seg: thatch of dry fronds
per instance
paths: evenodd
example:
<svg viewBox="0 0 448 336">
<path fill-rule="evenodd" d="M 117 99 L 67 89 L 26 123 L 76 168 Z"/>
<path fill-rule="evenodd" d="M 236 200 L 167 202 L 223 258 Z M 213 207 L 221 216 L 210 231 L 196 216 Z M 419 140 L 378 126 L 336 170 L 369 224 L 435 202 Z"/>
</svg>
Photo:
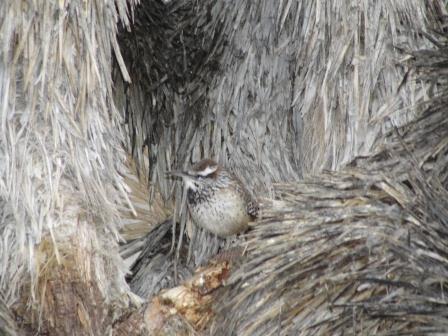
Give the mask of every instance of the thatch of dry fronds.
<svg viewBox="0 0 448 336">
<path fill-rule="evenodd" d="M 415 78 L 413 73 L 408 73 L 407 52 L 430 45 L 424 34 L 433 28 L 440 29 L 440 18 L 446 11 L 442 1 L 425 2 L 419 0 L 386 2 L 332 1 L 290 1 L 279 4 L 268 1 L 240 1 L 238 6 L 226 1 L 200 2 L 183 0 L 179 1 L 148 1 L 138 6 L 132 31 L 121 31 L 120 44 L 133 83 L 122 84 L 119 71 L 115 78 L 117 98 L 125 112 L 130 137 L 129 145 L 143 170 L 146 150 L 149 154 L 151 186 L 157 187 L 165 198 L 172 194 L 172 185 L 164 176 L 171 167 L 179 168 L 204 157 L 214 157 L 238 174 L 252 190 L 269 189 L 272 182 L 297 180 L 301 175 L 327 168 L 337 168 L 357 155 L 366 155 L 371 152 L 372 145 L 392 124 L 403 125 L 423 109 L 416 102 L 427 98 L 430 85 Z M 131 284 L 141 295 L 153 295 L 157 289 L 174 284 L 172 251 L 167 241 L 160 239 L 160 250 L 153 239 L 141 259 L 148 264 L 136 268 Z M 193 253 L 200 261 L 206 254 L 201 249 L 215 249 L 217 244 L 201 237 L 193 240 Z M 182 199 L 177 189 L 176 200 Z"/>
<path fill-rule="evenodd" d="M 15 319 L 13 315 L 10 311 L 9 308 L 6 303 L 0 297 L 0 335 L 18 336 L 17 335 L 18 327 L 17 327 Z"/>
<path fill-rule="evenodd" d="M 168 196 L 172 190 L 162 175 L 173 166 L 178 168 L 205 157 L 215 157 L 229 168 L 234 169 L 251 188 L 268 190 L 271 183 L 297 179 L 301 175 L 327 168 L 335 169 L 358 155 L 367 155 L 373 143 L 391 124 L 385 121 L 386 115 L 399 126 L 411 120 L 416 108 L 413 103 L 425 96 L 425 84 L 412 80 L 397 91 L 408 68 L 400 61 L 404 56 L 397 47 L 415 51 L 429 44 L 421 34 L 440 27 L 439 17 L 446 13 L 443 1 L 404 0 L 394 1 L 321 0 L 315 1 L 284 1 L 279 3 L 268 0 L 257 1 L 243 0 L 236 5 L 231 1 L 198 2 L 193 0 L 143 2 L 136 12 L 133 30 L 119 35 L 123 56 L 133 82 L 116 92 L 126 111 L 133 151 L 136 157 L 141 158 L 144 148 L 149 148 L 153 184 L 159 186 L 163 195 Z"/>
<path fill-rule="evenodd" d="M 121 220 L 122 226 L 120 233 L 123 239 L 127 241 L 131 241 L 142 237 L 147 233 L 155 229 L 161 223 L 171 216 L 172 205 L 162 200 L 160 194 L 155 192 L 151 194 L 148 192 L 150 188 L 146 177 L 139 175 L 135 161 L 129 156 L 127 162 L 128 169 L 124 175 L 126 184 L 130 190 L 129 198 L 132 204 L 133 208 L 124 207 L 121 212 Z"/>
<path fill-rule="evenodd" d="M 140 169 L 149 171 L 150 183 L 167 200 L 173 193 L 173 183 L 164 177 L 166 170 L 183 168 L 203 157 L 213 157 L 237 174 L 253 192 L 270 192 L 272 182 L 290 181 L 325 168 L 336 169 L 357 155 L 367 155 L 376 139 L 394 124 L 402 125 L 421 109 L 414 103 L 427 96 L 428 84 L 417 80 L 402 81 L 407 76 L 414 80 L 413 73 L 409 74 L 404 51 L 416 50 L 430 44 L 422 35 L 433 28 L 440 29 L 440 18 L 446 11 L 442 1 L 427 2 L 422 0 L 361 2 L 352 0 L 328 1 L 290 1 L 278 4 L 269 0 L 255 1 L 243 0 L 236 6 L 230 1 L 199 2 L 191 0 L 169 1 L 152 0 L 140 4 L 135 14 L 135 21 L 130 31 L 121 30 L 119 43 L 133 83 L 124 83 L 120 70 L 115 77 L 116 98 L 126 117 L 130 147 Z M 200 237 L 191 244 L 194 255 L 206 255 L 199 249 L 216 248 L 216 244 Z M 181 191 L 177 188 L 174 193 L 178 213 L 181 207 Z M 145 163 L 145 151 L 149 156 L 149 169 Z M 180 214 L 181 227 L 184 228 L 184 215 Z"/>
<path fill-rule="evenodd" d="M 417 103 L 437 89 L 426 83 L 409 80 L 401 86 L 407 63 L 397 62 L 402 50 L 415 50 L 429 43 L 422 34 L 439 27 L 439 17 L 446 12 L 442 0 L 427 2 L 422 0 L 362 2 L 351 0 L 302 2 L 240 1 L 238 7 L 227 1 L 146 1 L 139 8 L 134 31 L 121 35 L 122 60 L 115 35 L 119 21 L 128 28 L 128 10 L 136 5 L 133 0 L 49 1 L 3 0 L 0 4 L 0 173 L 0 331 L 15 329 L 9 310 L 14 303 L 15 313 L 22 313 L 25 304 L 30 307 L 20 324 L 36 331 L 60 334 L 78 329 L 79 333 L 104 334 L 111 330 L 113 321 L 127 302 L 128 287 L 124 281 L 124 269 L 116 244 L 120 222 L 119 212 L 129 203 L 129 191 L 124 180 L 128 174 L 123 146 L 122 119 L 114 104 L 114 97 L 125 108 L 131 147 L 141 168 L 145 149 L 149 154 L 149 185 L 159 188 L 163 197 L 171 194 L 171 185 L 163 176 L 172 165 L 181 166 L 205 156 L 212 156 L 236 171 L 250 187 L 268 188 L 274 182 L 296 179 L 302 174 L 325 167 L 335 168 L 355 155 L 369 153 L 373 142 L 386 126 L 385 117 L 400 125 L 421 108 Z M 259 254 L 270 253 L 264 249 L 267 223 L 251 235 L 259 240 Z M 117 85 L 113 85 L 110 69 L 114 55 L 118 66 Z M 246 318 L 233 327 L 239 328 L 255 317 L 248 308 Z M 417 191 L 426 189 L 410 182 L 402 184 L 397 185 Z M 258 256 L 251 248 L 248 257 L 251 266 Z M 229 297 L 238 297 L 236 288 L 243 283 L 235 282 Z M 235 312 L 248 301 L 235 302 Z M 386 198 L 395 202 L 399 195 Z M 272 191 L 279 195 L 281 186 Z"/>
<path fill-rule="evenodd" d="M 122 119 L 113 102 L 111 70 L 112 58 L 121 59 L 116 37 L 118 19 L 128 26 L 128 4 L 134 5 L 134 1 L 117 0 L 103 1 L 48 1 L 2 0 L 0 6 L 0 159 L 0 296 L 6 307 L 25 305 L 31 307 L 29 316 L 22 316 L 25 324 L 30 323 L 56 333 L 68 330 L 76 324 L 86 333 L 105 331 L 106 319 L 102 319 L 108 311 L 92 313 L 92 304 L 118 304 L 127 302 L 123 296 L 129 289 L 123 278 L 126 271 L 118 252 L 117 240 L 120 223 L 118 207 L 129 206 L 128 189 L 124 181 L 126 155 L 123 150 Z M 78 318 L 74 321 L 58 317 L 62 307 L 67 307 L 78 300 L 85 304 L 66 309 L 68 316 Z"/>
<path fill-rule="evenodd" d="M 448 41 L 446 37 L 436 42 L 440 48 L 413 54 L 417 59 L 415 63 L 421 77 L 432 83 L 434 97 L 424 104 L 425 111 L 401 129 L 391 130 L 375 149 L 373 156 L 358 159 L 340 172 L 326 172 L 298 183 L 282 183 L 274 186 L 275 200 L 262 206 L 263 219 L 247 236 L 247 256 L 245 262 L 231 275 L 230 284 L 216 305 L 217 319 L 214 332 L 239 335 L 401 335 L 446 334 L 448 327 L 448 302 L 446 295 L 448 288 L 448 101 L 447 80 L 439 75 L 446 72 L 448 58 L 447 49 Z"/>
<path fill-rule="evenodd" d="M 447 46 L 448 38 L 442 37 L 434 42 L 437 48 L 411 53 L 412 72 L 432 86 L 432 99 L 420 101 L 423 112 L 405 126 L 392 129 L 378 141 L 371 156 L 354 160 L 340 172 L 324 172 L 299 182 L 274 184 L 275 200 L 264 200 L 261 219 L 246 236 L 246 241 L 240 246 L 245 252 L 243 260 L 230 269 L 231 276 L 226 287 L 214 294 L 214 300 L 204 304 L 207 332 L 218 335 L 338 335 L 352 334 L 373 335 L 403 335 L 444 334 L 448 329 L 447 299 L 448 251 L 446 240 L 448 233 L 448 81 L 439 75 L 445 73 L 448 62 Z M 174 295 L 169 293 L 189 292 L 191 280 L 179 287 L 164 291 L 153 300 L 146 313 L 146 324 L 154 329 L 175 331 L 194 335 L 204 325 L 195 325 L 195 320 L 188 317 L 189 309 L 194 313 L 201 300 L 194 295 Z"/>
</svg>

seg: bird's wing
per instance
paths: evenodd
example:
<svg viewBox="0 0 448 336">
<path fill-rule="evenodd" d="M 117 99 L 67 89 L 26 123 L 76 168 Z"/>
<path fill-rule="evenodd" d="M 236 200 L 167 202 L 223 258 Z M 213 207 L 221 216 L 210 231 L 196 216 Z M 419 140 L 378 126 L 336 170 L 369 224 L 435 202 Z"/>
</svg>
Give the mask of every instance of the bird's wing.
<svg viewBox="0 0 448 336">
<path fill-rule="evenodd" d="M 246 210 L 249 215 L 253 219 L 257 218 L 258 216 L 259 209 L 259 205 L 257 201 L 252 200 L 248 202 L 246 206 Z"/>
</svg>

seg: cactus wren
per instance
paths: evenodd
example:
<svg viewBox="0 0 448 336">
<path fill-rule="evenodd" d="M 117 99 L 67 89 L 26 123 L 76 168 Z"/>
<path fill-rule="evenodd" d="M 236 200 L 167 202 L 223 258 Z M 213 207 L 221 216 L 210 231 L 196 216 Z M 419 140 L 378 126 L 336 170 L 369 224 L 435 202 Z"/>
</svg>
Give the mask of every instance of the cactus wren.
<svg viewBox="0 0 448 336">
<path fill-rule="evenodd" d="M 187 201 L 189 210 L 193 221 L 197 225 L 221 237 L 229 236 L 244 231 L 247 227 L 249 222 L 257 216 L 258 210 L 258 204 L 254 201 L 249 193 L 241 182 L 237 177 L 215 162 L 209 159 L 205 159 L 195 164 L 190 170 L 181 172 L 177 171 L 170 172 L 171 175 L 181 177 L 187 190 Z"/>
</svg>

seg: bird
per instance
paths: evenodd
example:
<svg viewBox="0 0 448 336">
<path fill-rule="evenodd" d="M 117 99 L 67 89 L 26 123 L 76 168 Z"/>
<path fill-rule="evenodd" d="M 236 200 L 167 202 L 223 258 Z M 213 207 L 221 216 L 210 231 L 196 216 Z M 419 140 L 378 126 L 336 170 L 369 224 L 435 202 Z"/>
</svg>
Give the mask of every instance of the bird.
<svg viewBox="0 0 448 336">
<path fill-rule="evenodd" d="M 187 190 L 187 203 L 190 214 L 193 221 L 196 225 L 218 236 L 223 238 L 240 233 L 248 228 L 248 223 L 253 220 L 258 216 L 259 207 L 257 202 L 251 195 L 237 176 L 232 173 L 221 165 L 210 159 L 204 159 L 194 164 L 190 169 L 183 171 L 170 171 L 170 175 L 182 178 L 184 186 Z"/>
</svg>

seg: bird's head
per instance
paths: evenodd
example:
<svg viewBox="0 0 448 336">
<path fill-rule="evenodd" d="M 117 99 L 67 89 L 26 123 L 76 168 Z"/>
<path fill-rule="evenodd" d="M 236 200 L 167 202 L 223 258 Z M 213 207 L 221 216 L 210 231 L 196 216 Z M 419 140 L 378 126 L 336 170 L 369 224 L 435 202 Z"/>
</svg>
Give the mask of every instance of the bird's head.
<svg viewBox="0 0 448 336">
<path fill-rule="evenodd" d="M 216 181 L 220 170 L 220 166 L 214 161 L 209 159 L 205 159 L 196 163 L 191 169 L 183 171 L 173 171 L 169 172 L 170 175 L 180 177 L 182 178 L 185 185 L 188 189 L 192 189 L 194 191 L 200 189 L 204 187 L 213 185 Z"/>
</svg>

